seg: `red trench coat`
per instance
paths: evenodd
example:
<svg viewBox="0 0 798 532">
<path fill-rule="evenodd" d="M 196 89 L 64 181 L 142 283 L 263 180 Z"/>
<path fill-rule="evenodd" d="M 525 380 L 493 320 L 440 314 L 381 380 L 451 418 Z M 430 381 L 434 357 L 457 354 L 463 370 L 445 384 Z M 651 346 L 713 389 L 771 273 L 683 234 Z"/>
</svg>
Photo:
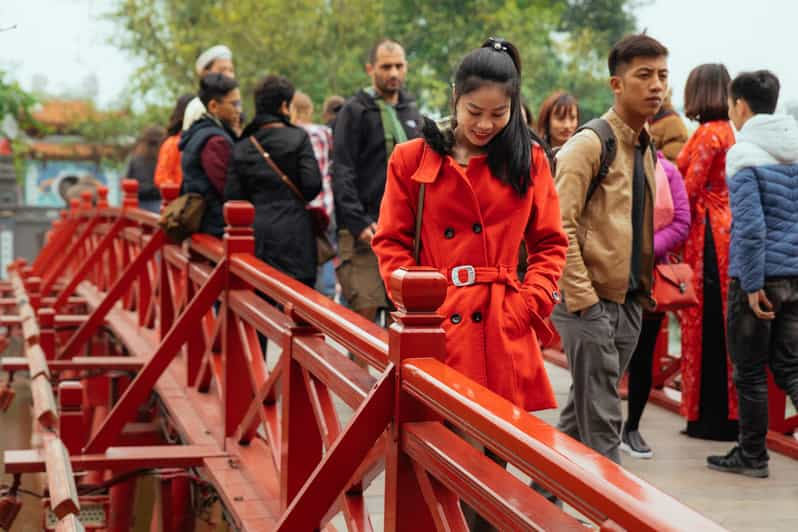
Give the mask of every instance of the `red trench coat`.
<svg viewBox="0 0 798 532">
<path fill-rule="evenodd" d="M 703 288 L 705 219 L 709 218 L 717 256 L 724 324 L 726 323 L 728 278 L 728 268 L 731 215 L 725 169 L 726 153 L 736 140 L 729 121 L 709 121 L 697 129 L 682 150 L 677 160 L 678 167 L 685 179 L 685 187 L 690 201 L 692 225 L 684 247 L 684 260 L 695 272 L 695 288 L 700 304 L 678 312 L 682 328 L 682 350 L 681 354 L 682 388 L 681 414 L 691 421 L 698 420 L 700 412 L 702 352 L 702 333 L 704 310 Z M 737 391 L 733 381 L 733 366 L 727 358 L 728 418 L 738 419 Z"/>
<path fill-rule="evenodd" d="M 389 161 L 385 193 L 381 205 L 377 233 L 372 243 L 386 287 L 392 272 L 402 266 L 415 265 L 412 255 L 419 184 L 427 182 L 421 234 L 421 264 L 438 268 L 450 280 L 446 300 L 439 312 L 445 316 L 446 346 L 445 363 L 527 411 L 557 407 L 543 363 L 537 336 L 546 341 L 552 332 L 544 321 L 559 298 L 557 283 L 564 267 L 568 241 L 562 229 L 558 198 L 544 152 L 536 145 L 533 151 L 533 187 L 522 197 L 490 173 L 485 156 L 472 157 L 467 167 L 460 166 L 449 156 L 443 157 L 427 146 L 423 139 L 416 139 L 396 147 Z M 451 269 L 463 265 L 494 268 L 495 281 L 458 287 L 451 282 Z M 521 285 L 516 274 L 518 245 L 523 239 L 529 251 L 525 279 Z"/>
</svg>

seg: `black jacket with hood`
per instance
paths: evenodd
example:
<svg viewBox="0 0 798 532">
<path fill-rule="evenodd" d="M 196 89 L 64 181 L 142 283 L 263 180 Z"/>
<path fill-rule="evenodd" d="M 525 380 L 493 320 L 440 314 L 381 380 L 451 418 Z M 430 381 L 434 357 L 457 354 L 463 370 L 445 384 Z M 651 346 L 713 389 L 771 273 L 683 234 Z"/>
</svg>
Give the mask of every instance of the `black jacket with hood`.
<svg viewBox="0 0 798 532">
<path fill-rule="evenodd" d="M 386 181 L 387 161 L 384 132 L 379 108 L 375 100 L 365 90 L 361 90 L 345 104 L 336 117 L 333 140 L 332 179 L 337 226 L 347 229 L 357 238 L 366 227 L 377 220 Z M 409 140 L 419 136 L 422 124 L 422 119 L 414 100 L 405 91 L 400 91 L 399 100 L 395 108 L 400 122 Z"/>
<path fill-rule="evenodd" d="M 255 255 L 265 262 L 292 277 L 310 286 L 314 286 L 316 275 L 316 243 L 312 220 L 304 205 L 272 169 L 249 140 L 249 136 L 254 136 L 276 165 L 297 187 L 307 202 L 314 199 L 321 191 L 321 175 L 308 134 L 301 128 L 293 126 L 282 117 L 266 114 L 256 116 L 243 132 L 240 140 L 234 145 L 225 185 L 225 200 L 248 200 L 255 206 Z M 282 127 L 264 127 L 264 125 L 279 123 Z"/>
</svg>

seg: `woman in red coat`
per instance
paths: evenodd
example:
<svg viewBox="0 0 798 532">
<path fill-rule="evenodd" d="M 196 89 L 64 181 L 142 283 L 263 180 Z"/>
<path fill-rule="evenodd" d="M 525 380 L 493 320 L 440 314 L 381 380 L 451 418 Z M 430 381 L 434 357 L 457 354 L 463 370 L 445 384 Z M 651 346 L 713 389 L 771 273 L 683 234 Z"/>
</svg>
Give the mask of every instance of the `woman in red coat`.
<svg viewBox="0 0 798 532">
<path fill-rule="evenodd" d="M 561 226 L 559 203 L 544 150 L 532 141 L 521 114 L 520 87 L 520 63 L 516 49 L 505 41 L 492 39 L 463 58 L 454 78 L 454 113 L 450 128 L 440 129 L 428 120 L 424 127 L 424 137 L 397 146 L 389 161 L 386 188 L 379 217 L 378 230 L 372 243 L 385 284 L 398 267 L 416 265 L 413 257 L 416 211 L 421 184 L 425 186 L 419 264 L 438 268 L 450 280 L 446 300 L 439 312 L 447 317 L 442 326 L 446 332 L 445 363 L 526 410 L 539 410 L 557 406 L 540 354 L 538 337 L 545 341 L 551 332 L 544 321 L 559 298 L 557 283 L 563 269 L 568 242 Z M 518 247 L 523 240 L 528 248 L 527 271 L 521 284 L 516 274 Z"/>
<path fill-rule="evenodd" d="M 695 68 L 691 73 L 685 87 L 685 115 L 701 124 L 678 155 L 677 164 L 684 177 L 693 221 L 684 249 L 684 260 L 693 268 L 699 305 L 679 312 L 682 329 L 682 346 L 681 361 L 682 391 L 681 412 L 687 419 L 686 433 L 690 436 L 704 439 L 732 441 L 738 438 L 737 394 L 732 381 L 732 367 L 728 360 L 725 338 L 726 295 L 728 283 L 728 264 L 731 217 L 725 169 L 726 153 L 736 140 L 728 118 L 727 89 L 731 79 L 723 64 L 706 64 Z"/>
</svg>

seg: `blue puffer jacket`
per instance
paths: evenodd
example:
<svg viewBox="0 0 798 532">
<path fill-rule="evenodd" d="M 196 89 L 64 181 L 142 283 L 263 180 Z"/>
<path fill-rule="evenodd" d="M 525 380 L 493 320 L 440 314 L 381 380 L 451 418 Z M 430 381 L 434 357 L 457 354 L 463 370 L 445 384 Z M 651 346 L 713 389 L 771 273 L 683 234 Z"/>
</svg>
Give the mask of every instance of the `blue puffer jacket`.
<svg viewBox="0 0 798 532">
<path fill-rule="evenodd" d="M 763 288 L 766 278 L 779 277 L 798 277 L 798 127 L 791 117 L 780 115 L 754 115 L 742 128 L 737 143 L 727 154 L 727 176 L 732 214 L 732 230 L 730 248 L 729 276 L 739 278 L 743 291 L 751 293 Z"/>
</svg>

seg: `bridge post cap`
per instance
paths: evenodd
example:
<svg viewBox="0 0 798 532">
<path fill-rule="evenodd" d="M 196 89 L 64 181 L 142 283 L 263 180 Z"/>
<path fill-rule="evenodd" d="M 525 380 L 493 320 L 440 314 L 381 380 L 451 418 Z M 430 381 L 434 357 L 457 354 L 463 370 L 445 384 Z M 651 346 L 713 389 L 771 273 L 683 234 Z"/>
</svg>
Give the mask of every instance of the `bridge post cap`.
<svg viewBox="0 0 798 532">
<path fill-rule="evenodd" d="M 173 183 L 163 183 L 160 187 L 161 194 L 163 198 L 167 203 L 172 201 L 178 197 L 180 192 L 180 185 Z"/>
<path fill-rule="evenodd" d="M 80 195 L 82 200 L 85 202 L 89 202 L 89 203 L 93 200 L 94 196 L 93 192 L 89 190 L 83 190 Z"/>
<path fill-rule="evenodd" d="M 67 211 L 63 210 L 62 210 L 60 211 L 59 212 L 59 216 L 62 221 L 64 221 L 68 218 L 69 214 Z"/>
<path fill-rule="evenodd" d="M 98 203 L 102 202 L 106 204 L 108 199 L 109 191 L 108 187 L 104 186 L 99 186 L 97 187 L 97 191 Z"/>
<path fill-rule="evenodd" d="M 80 199 L 76 198 L 71 198 L 69 202 L 69 205 L 71 209 L 75 210 L 79 208 L 81 203 Z"/>
<path fill-rule="evenodd" d="M 248 201 L 235 200 L 233 201 L 228 201 L 224 204 L 223 213 L 226 224 L 231 227 L 250 227 L 254 224 L 255 212 L 254 206 Z"/>
<path fill-rule="evenodd" d="M 134 179 L 123 179 L 122 182 L 122 188 L 126 196 L 127 195 L 137 195 L 139 186 L 138 181 Z"/>
<path fill-rule="evenodd" d="M 410 267 L 402 267 L 394 271 L 390 279 L 390 291 L 399 311 L 411 313 L 434 313 L 445 301 L 447 289 L 447 281 L 443 274 L 435 268 L 422 266 L 414 266 Z"/>
</svg>

